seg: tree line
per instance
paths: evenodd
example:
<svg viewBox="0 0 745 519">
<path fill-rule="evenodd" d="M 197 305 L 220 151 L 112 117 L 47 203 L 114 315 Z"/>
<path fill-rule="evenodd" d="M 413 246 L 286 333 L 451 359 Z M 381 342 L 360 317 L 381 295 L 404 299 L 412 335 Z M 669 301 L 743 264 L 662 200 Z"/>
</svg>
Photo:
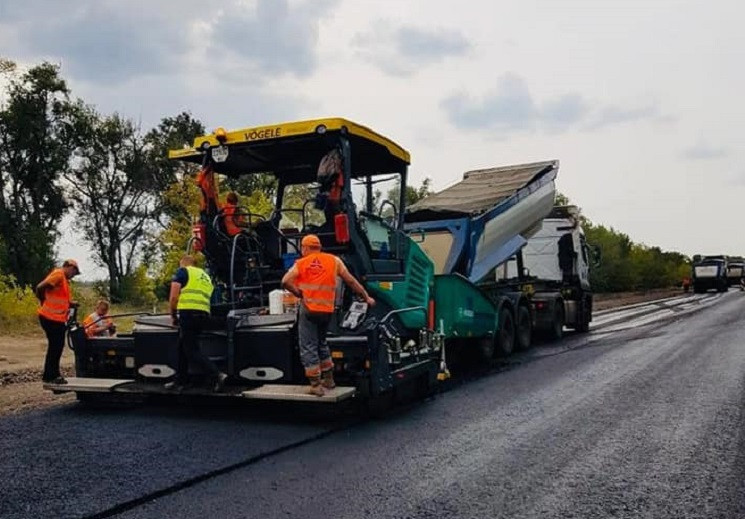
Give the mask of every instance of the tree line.
<svg viewBox="0 0 745 519">
<path fill-rule="evenodd" d="M 108 278 L 104 291 L 114 300 L 136 299 L 154 288 L 147 273 L 162 281 L 168 275 L 164 269 L 174 266 L 178 252 L 183 251 L 190 232 L 191 218 L 197 211 L 199 193 L 192 180 L 195 166 L 167 160 L 168 150 L 181 147 L 206 132 L 203 123 L 186 112 L 163 118 L 156 127 L 146 130 L 132 120 L 117 114 L 101 114 L 92 106 L 74 97 L 56 64 L 42 63 L 22 72 L 12 61 L 2 59 L 0 63 L 0 73 L 5 85 L 0 97 L 0 272 L 10 275 L 19 286 L 33 285 L 43 278 L 55 262 L 55 246 L 60 236 L 62 218 L 69 215 L 76 236 L 90 246 L 95 262 L 107 270 Z M 249 198 L 268 209 L 267 191 Z"/>
<path fill-rule="evenodd" d="M 581 219 L 587 242 L 592 246 L 597 247 L 600 252 L 600 262 L 590 265 L 590 278 L 593 290 L 600 293 L 609 292 L 642 291 L 659 288 L 666 288 L 680 285 L 683 279 L 691 275 L 691 259 L 682 253 L 665 251 L 655 246 L 650 246 L 632 241 L 628 235 L 606 226 L 594 223 L 583 215 Z M 556 198 L 557 205 L 571 205 L 570 199 L 559 192 Z"/>
<path fill-rule="evenodd" d="M 192 217 L 198 213 L 199 191 L 193 181 L 196 166 L 167 159 L 168 150 L 190 144 L 196 136 L 206 133 L 204 124 L 186 112 L 163 118 L 154 128 L 147 129 L 119 114 L 103 114 L 73 95 L 58 66 L 46 62 L 21 71 L 12 61 L 0 59 L 0 77 L 4 86 L 0 94 L 0 273 L 21 287 L 36 284 L 55 264 L 55 246 L 60 236 L 62 218 L 70 216 L 76 237 L 90 246 L 95 262 L 106 270 L 108 279 L 101 289 L 114 300 L 144 303 L 156 293 L 163 296 L 170 276 L 190 236 Z M 591 271 L 596 291 L 619 291 L 654 288 L 677 284 L 690 269 L 688 257 L 632 242 L 626 234 L 584 220 L 588 241 L 602 248 L 603 261 Z M 224 179 L 225 188 L 238 191 L 249 211 L 265 215 L 272 210 L 272 197 L 277 184 L 267 174 L 238 179 Z M 431 194 L 429 178 L 418 187 L 407 186 L 407 198 L 410 203 Z"/>
</svg>

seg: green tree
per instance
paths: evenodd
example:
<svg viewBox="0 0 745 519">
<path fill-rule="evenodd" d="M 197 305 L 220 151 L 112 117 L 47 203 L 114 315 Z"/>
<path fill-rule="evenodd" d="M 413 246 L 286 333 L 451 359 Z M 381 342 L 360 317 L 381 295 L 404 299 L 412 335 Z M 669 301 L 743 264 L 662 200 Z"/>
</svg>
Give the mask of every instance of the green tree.
<svg viewBox="0 0 745 519">
<path fill-rule="evenodd" d="M 81 237 L 93 247 L 95 261 L 108 270 L 111 298 L 115 301 L 121 301 L 123 295 L 122 286 L 124 279 L 134 273 L 148 233 L 152 231 L 155 219 L 160 210 L 160 200 L 156 179 L 156 170 L 147 159 L 147 147 L 141 134 L 132 122 L 115 114 L 104 118 L 90 108 L 77 105 L 77 124 L 81 129 L 78 133 L 86 136 L 77 148 L 74 168 L 64 175 L 69 187 L 69 196 L 75 210 L 78 225 L 82 230 Z"/>
<path fill-rule="evenodd" d="M 0 67 L 9 79 L 5 94 L 5 101 L 0 110 L 0 233 L 4 238 L 4 253 L 0 260 L 0 266 L 15 277 L 22 286 L 38 282 L 54 263 L 54 246 L 58 236 L 58 225 L 67 208 L 63 190 L 59 178 L 67 170 L 73 145 L 76 139 L 68 88 L 57 66 L 47 63 L 36 66 L 19 75 L 13 74 L 14 64 L 7 60 L 2 60 Z"/>
<path fill-rule="evenodd" d="M 164 117 L 156 127 L 150 130 L 145 136 L 144 141 L 147 146 L 147 159 L 156 171 L 154 178 L 158 192 L 165 192 L 173 183 L 181 181 L 186 177 L 192 175 L 198 170 L 198 166 L 187 162 L 171 160 L 167 157 L 169 150 L 179 149 L 185 146 L 191 146 L 195 138 L 205 133 L 204 124 L 187 112 L 183 112 L 173 117 Z M 165 215 L 168 216 L 170 207 L 168 204 L 164 204 Z"/>
</svg>

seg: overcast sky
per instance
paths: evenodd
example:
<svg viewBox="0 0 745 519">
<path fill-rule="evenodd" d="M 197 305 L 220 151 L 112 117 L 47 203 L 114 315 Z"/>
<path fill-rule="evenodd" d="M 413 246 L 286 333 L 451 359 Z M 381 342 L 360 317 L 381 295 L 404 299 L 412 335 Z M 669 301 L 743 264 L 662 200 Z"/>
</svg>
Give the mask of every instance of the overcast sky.
<svg viewBox="0 0 745 519">
<path fill-rule="evenodd" d="M 685 253 L 724 253 L 745 255 L 745 228 L 740 208 L 745 202 L 745 67 L 745 9 L 739 1 L 610 0 L 420 1 L 307 0 L 209 1 L 0 0 L 0 55 L 28 65 L 47 59 L 59 63 L 75 94 L 105 112 L 118 111 L 150 127 L 166 116 L 189 110 L 209 127 L 235 128 L 326 116 L 342 116 L 365 124 L 396 141 L 412 153 L 411 175 L 416 182 L 431 176 L 435 188 L 446 187 L 470 169 L 548 159 L 561 160 L 557 186 L 593 220 L 629 234 L 633 240 Z M 95 271 L 84 250 L 67 231 L 60 246 L 60 255 L 81 257 L 84 270 Z"/>
</svg>

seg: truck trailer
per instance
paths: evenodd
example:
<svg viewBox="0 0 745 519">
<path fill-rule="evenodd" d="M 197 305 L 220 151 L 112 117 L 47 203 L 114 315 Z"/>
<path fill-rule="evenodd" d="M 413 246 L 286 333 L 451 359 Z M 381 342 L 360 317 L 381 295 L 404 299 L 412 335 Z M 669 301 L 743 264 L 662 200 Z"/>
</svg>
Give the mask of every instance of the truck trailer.
<svg viewBox="0 0 745 519">
<path fill-rule="evenodd" d="M 301 121 L 229 131 L 220 128 L 169 154 L 169 158 L 200 166 L 199 181 L 207 184 L 202 208 L 189 248 L 204 254 L 205 266 L 216 287 L 211 302 L 211 326 L 200 336 L 200 348 L 231 378 L 222 396 L 251 399 L 340 402 L 354 397 L 374 407 L 414 387 L 427 390 L 449 377 L 448 361 L 475 356 L 488 363 L 497 352 L 512 352 L 516 331 L 530 331 L 530 302 L 521 291 L 495 291 L 484 279 L 523 246 L 551 210 L 555 193 L 556 161 L 468 174 L 450 225 L 462 226 L 441 252 L 424 253 L 439 233 L 405 226 L 406 207 L 405 198 L 409 153 L 391 140 L 362 125 L 340 118 Z M 178 332 L 167 315 L 139 317 L 131 333 L 110 338 L 87 338 L 73 311 L 68 326 L 69 345 L 74 349 L 76 374 L 64 385 L 46 384 L 45 388 L 58 392 L 74 391 L 84 401 L 169 393 L 163 384 L 173 378 L 178 362 Z M 277 294 L 282 276 L 298 256 L 300 239 L 310 233 L 320 237 L 324 250 L 338 256 L 378 302 L 373 308 L 353 299 L 351 291 L 340 289 L 328 339 L 338 386 L 321 397 L 309 395 L 298 355 L 296 313 L 289 306 L 270 312 L 270 299 Z M 276 180 L 274 210 L 267 218 L 242 209 L 251 226 L 232 238 L 226 234 L 216 193 L 215 174 L 231 177 L 265 174 Z M 377 200 L 375 192 L 381 182 L 396 182 L 395 199 Z M 185 391 L 189 394 L 212 394 L 210 388 L 197 386 Z M 192 365 L 190 373 L 195 378 L 205 375 Z"/>
</svg>

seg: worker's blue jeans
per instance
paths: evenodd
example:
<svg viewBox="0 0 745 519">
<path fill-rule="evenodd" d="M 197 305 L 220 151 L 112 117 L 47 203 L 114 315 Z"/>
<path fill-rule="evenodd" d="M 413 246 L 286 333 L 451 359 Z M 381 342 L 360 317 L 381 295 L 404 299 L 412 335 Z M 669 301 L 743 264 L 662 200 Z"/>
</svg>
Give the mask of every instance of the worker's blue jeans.
<svg viewBox="0 0 745 519">
<path fill-rule="evenodd" d="M 329 347 L 326 343 L 326 336 L 332 313 L 315 313 L 308 311 L 302 301 L 298 306 L 298 327 L 300 358 L 307 377 L 318 377 L 322 372 L 333 368 Z"/>
</svg>

